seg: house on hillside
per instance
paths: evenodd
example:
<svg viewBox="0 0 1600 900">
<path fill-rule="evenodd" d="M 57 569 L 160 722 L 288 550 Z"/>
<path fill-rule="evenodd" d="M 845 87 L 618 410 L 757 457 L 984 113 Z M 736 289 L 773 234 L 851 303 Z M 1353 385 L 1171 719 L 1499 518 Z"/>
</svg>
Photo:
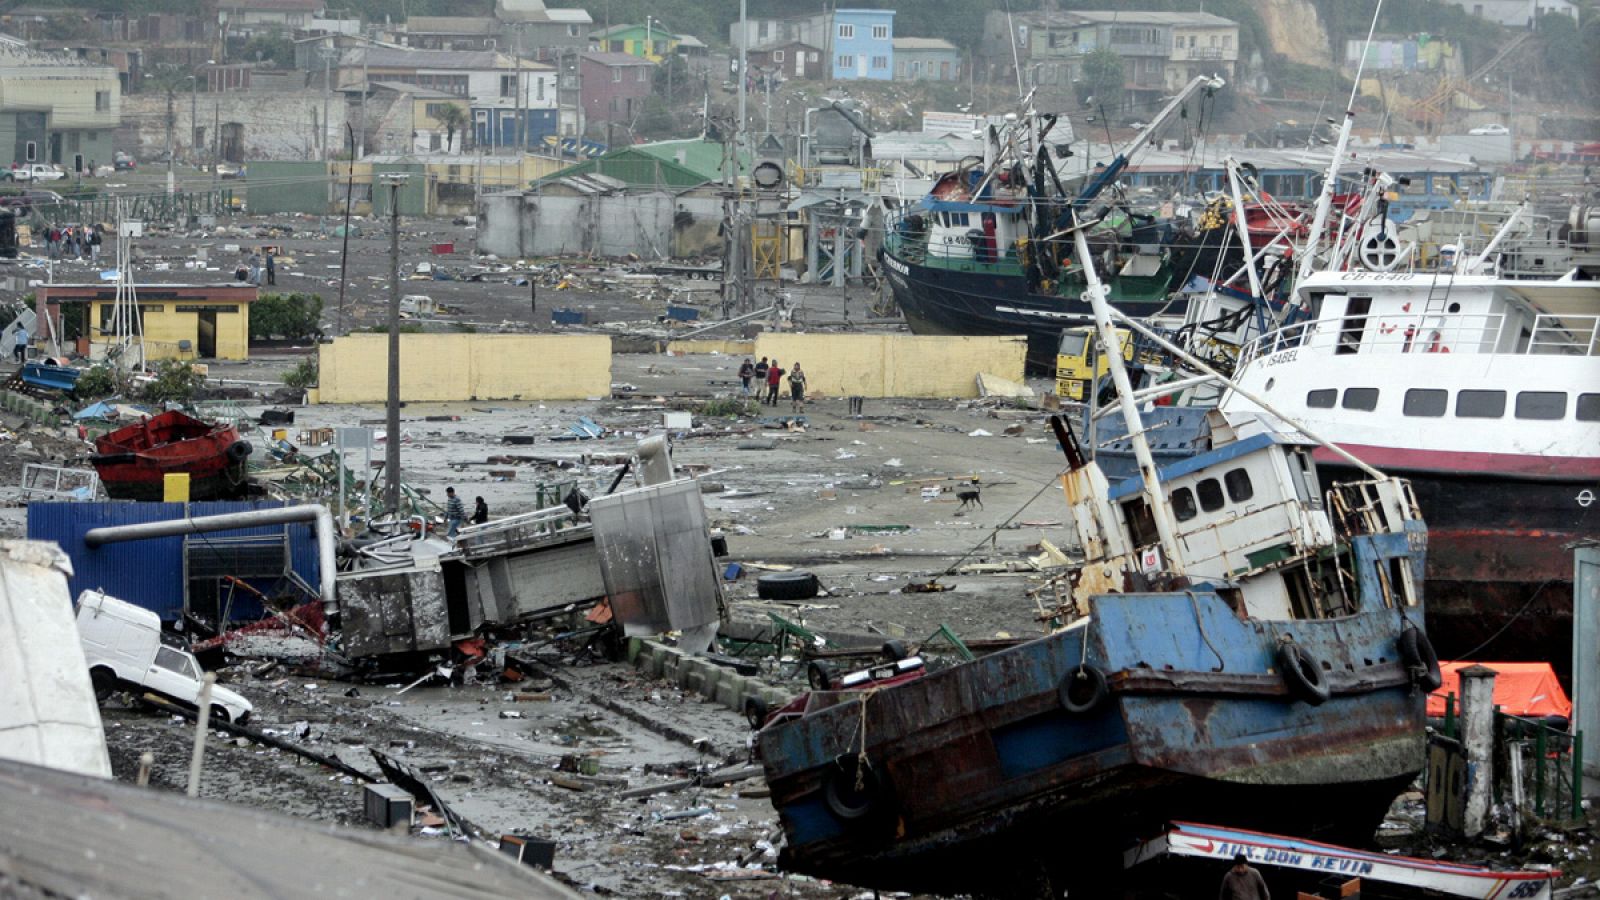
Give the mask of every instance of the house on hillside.
<svg viewBox="0 0 1600 900">
<path fill-rule="evenodd" d="M 1568 16 L 1576 23 L 1579 17 L 1577 3 L 1572 0 L 1443 0 L 1451 5 L 1462 8 L 1472 15 L 1511 28 L 1532 28 L 1537 17 L 1549 13 Z"/>
<path fill-rule="evenodd" d="M 935 80 L 940 81 L 960 81 L 964 76 L 960 49 L 945 39 L 920 37 L 898 37 L 893 39 L 894 80 L 901 81 Z"/>
<path fill-rule="evenodd" d="M 591 49 L 600 52 L 628 54 L 659 63 L 668 56 L 676 52 L 681 41 L 679 36 L 668 31 L 652 18 L 643 24 L 621 24 L 592 32 L 590 36 Z"/>
<path fill-rule="evenodd" d="M 502 22 L 491 17 L 444 16 L 411 16 L 405 23 L 403 39 L 406 46 L 416 49 L 447 50 L 494 50 L 500 48 Z"/>
<path fill-rule="evenodd" d="M 584 119 L 587 125 L 607 123 L 630 123 L 642 109 L 644 101 L 652 92 L 656 64 L 640 56 L 616 52 L 587 52 L 579 55 L 581 74 L 581 91 Z"/>
<path fill-rule="evenodd" d="M 826 73 L 820 48 L 798 41 L 786 41 L 750 47 L 747 53 L 747 60 L 752 71 L 770 73 L 775 72 L 786 78 L 817 80 L 823 78 Z"/>
<path fill-rule="evenodd" d="M 502 25 L 502 50 L 511 49 L 520 44 L 522 54 L 544 61 L 552 61 L 564 54 L 574 54 L 589 49 L 589 35 L 594 22 L 589 12 L 580 8 L 549 8 L 540 0 L 495 0 L 495 17 Z"/>
<path fill-rule="evenodd" d="M 62 53 L 48 53 L 10 45 L 0 46 L 0 133 L 7 136 L 0 144 L 0 169 L 15 164 L 41 163 L 61 165 L 69 172 L 87 172 L 91 163 L 109 163 L 113 157 L 112 137 L 122 118 L 122 96 L 117 69 Z"/>
<path fill-rule="evenodd" d="M 247 39 L 261 33 L 288 35 L 293 32 L 310 28 L 313 21 L 324 16 L 326 5 L 325 0 L 206 0 L 206 9 L 220 32 L 230 39 Z"/>
<path fill-rule="evenodd" d="M 839 8 L 832 12 L 827 31 L 831 38 L 830 55 L 833 78 L 841 80 L 890 80 L 893 76 L 894 49 L 893 44 L 893 10 Z"/>
<path fill-rule="evenodd" d="M 420 87 L 465 100 L 471 112 L 473 142 L 482 147 L 542 146 L 546 137 L 558 134 L 555 67 L 493 51 L 449 51 L 365 47 L 347 51 L 339 63 L 338 90 L 362 90 L 364 75 L 368 82 L 389 82 Z"/>
</svg>

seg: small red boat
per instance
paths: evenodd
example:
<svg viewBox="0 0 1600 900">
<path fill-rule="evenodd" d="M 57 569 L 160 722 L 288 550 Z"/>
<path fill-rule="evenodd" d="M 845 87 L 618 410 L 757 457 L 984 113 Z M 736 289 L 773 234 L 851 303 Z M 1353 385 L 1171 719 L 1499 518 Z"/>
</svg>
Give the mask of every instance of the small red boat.
<svg viewBox="0 0 1600 900">
<path fill-rule="evenodd" d="M 253 448 L 232 425 L 205 422 L 178 411 L 169 411 L 106 434 L 95 441 L 96 453 L 90 457 L 110 498 L 161 501 L 164 493 L 164 475 L 171 473 L 190 474 L 190 500 L 235 499 L 247 493 L 246 462 Z"/>
</svg>

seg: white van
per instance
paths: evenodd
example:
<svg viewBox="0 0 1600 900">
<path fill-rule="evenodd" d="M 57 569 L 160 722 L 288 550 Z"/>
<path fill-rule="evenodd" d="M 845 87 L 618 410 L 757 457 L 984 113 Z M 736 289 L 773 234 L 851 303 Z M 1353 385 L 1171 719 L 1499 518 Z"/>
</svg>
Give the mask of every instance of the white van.
<svg viewBox="0 0 1600 900">
<path fill-rule="evenodd" d="M 84 591 L 78 599 L 77 625 L 97 697 L 103 700 L 120 687 L 151 692 L 191 708 L 197 708 L 203 673 L 193 654 L 164 644 L 158 614 L 97 591 Z M 212 715 L 242 725 L 253 710 L 253 705 L 242 696 L 222 686 L 212 686 Z"/>
</svg>

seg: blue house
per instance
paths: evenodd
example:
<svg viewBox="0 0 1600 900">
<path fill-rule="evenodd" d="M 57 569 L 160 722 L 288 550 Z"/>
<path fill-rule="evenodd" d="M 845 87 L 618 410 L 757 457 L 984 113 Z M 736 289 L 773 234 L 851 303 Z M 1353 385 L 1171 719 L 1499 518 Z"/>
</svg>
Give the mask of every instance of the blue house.
<svg viewBox="0 0 1600 900">
<path fill-rule="evenodd" d="M 832 73 L 834 78 L 840 80 L 891 80 L 894 72 L 893 23 L 895 12 L 891 10 L 842 8 L 834 10 L 831 26 Z"/>
</svg>

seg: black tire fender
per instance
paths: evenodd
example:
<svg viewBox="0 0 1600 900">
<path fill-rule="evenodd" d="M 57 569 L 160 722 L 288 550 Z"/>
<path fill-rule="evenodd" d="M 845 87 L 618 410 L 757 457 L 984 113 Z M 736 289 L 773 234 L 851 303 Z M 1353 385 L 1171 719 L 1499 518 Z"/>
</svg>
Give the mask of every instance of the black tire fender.
<svg viewBox="0 0 1600 900">
<path fill-rule="evenodd" d="M 822 691 L 832 690 L 835 686 L 836 675 L 830 666 L 820 661 L 814 660 L 807 665 L 807 682 L 813 690 Z"/>
<path fill-rule="evenodd" d="M 847 822 L 858 822 L 872 818 L 887 810 L 886 784 L 872 764 L 855 755 L 846 755 L 838 758 L 828 771 L 823 789 L 824 802 L 829 811 L 840 820 Z"/>
<path fill-rule="evenodd" d="M 247 441 L 240 440 L 235 442 L 228 447 L 226 452 L 229 458 L 237 462 L 242 462 L 250 456 L 253 450 L 252 445 Z"/>
<path fill-rule="evenodd" d="M 817 578 L 813 573 L 801 571 L 764 574 L 757 579 L 758 594 L 761 599 L 774 600 L 802 600 L 816 597 L 820 586 Z"/>
<path fill-rule="evenodd" d="M 1320 662 L 1294 641 L 1286 641 L 1280 645 L 1276 655 L 1277 664 L 1291 696 L 1312 706 L 1318 706 L 1327 701 L 1331 693 Z"/>
<path fill-rule="evenodd" d="M 1085 663 L 1073 668 L 1062 680 L 1058 688 L 1058 696 L 1063 707 L 1069 713 L 1075 715 L 1086 715 L 1097 710 L 1109 700 L 1109 690 L 1107 678 L 1103 670 L 1093 664 Z"/>
<path fill-rule="evenodd" d="M 1438 657 L 1427 635 L 1418 627 L 1412 625 L 1403 630 L 1398 640 L 1400 654 L 1415 682 L 1427 692 L 1431 693 L 1439 688 L 1443 682 L 1442 673 Z"/>
</svg>

